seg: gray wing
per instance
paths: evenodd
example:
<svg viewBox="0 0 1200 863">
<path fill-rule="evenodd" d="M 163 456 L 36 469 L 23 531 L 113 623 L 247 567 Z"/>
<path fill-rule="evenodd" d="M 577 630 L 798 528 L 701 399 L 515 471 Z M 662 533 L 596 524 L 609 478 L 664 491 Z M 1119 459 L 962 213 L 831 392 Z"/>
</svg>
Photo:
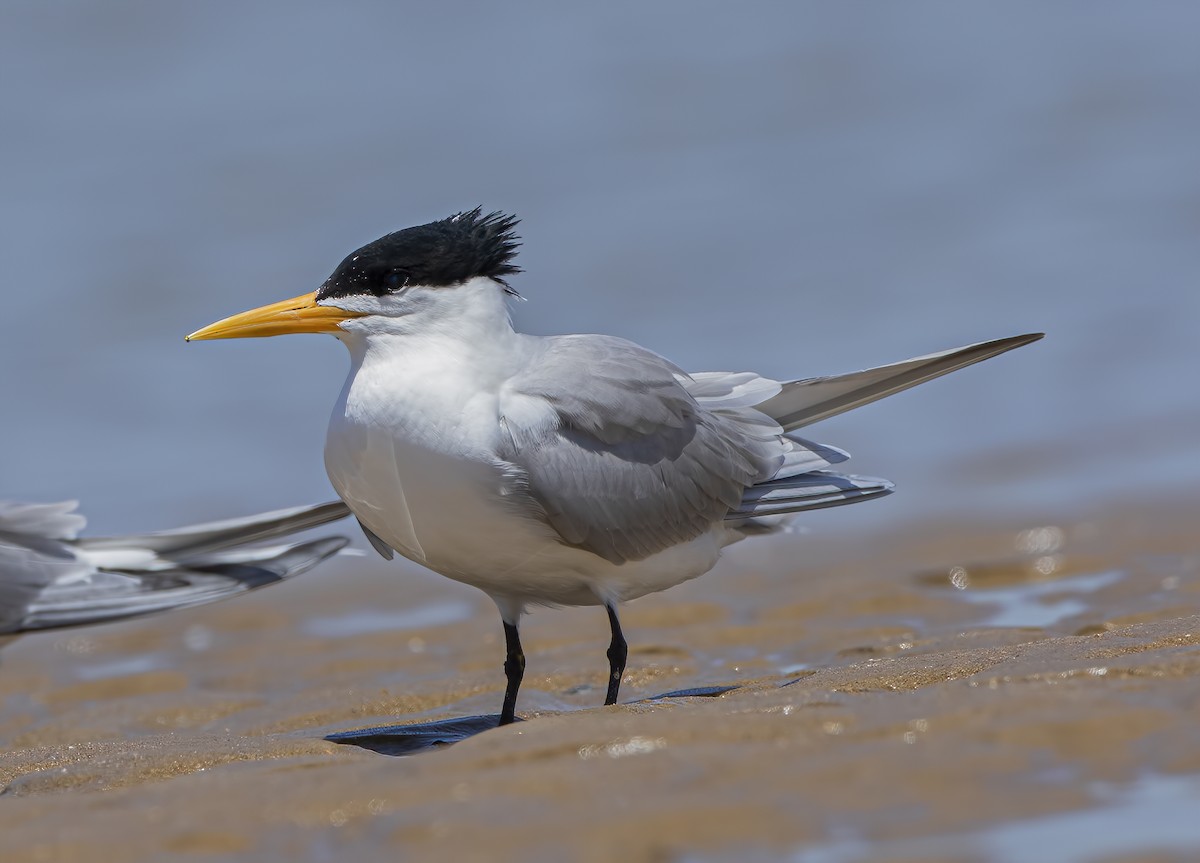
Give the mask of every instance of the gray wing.
<svg viewBox="0 0 1200 863">
<path fill-rule="evenodd" d="M 849 504 L 890 494 L 894 487 L 889 481 L 878 478 L 843 474 L 830 471 L 816 470 L 771 480 L 747 489 L 738 507 L 725 515 L 726 522 L 737 525 L 751 520 Z"/>
<path fill-rule="evenodd" d="M 686 374 L 663 358 L 623 339 L 601 336 L 563 336 L 543 340 L 540 352 L 501 396 L 501 423 L 509 435 L 500 456 L 517 469 L 518 479 L 538 511 L 567 543 L 593 552 L 616 564 L 640 559 L 703 534 L 741 504 L 746 489 L 775 475 L 790 461 L 810 469 L 825 467 L 846 455 L 831 448 L 810 449 L 801 441 L 782 438 L 780 426 L 763 414 L 742 408 L 743 397 L 762 398 L 761 389 L 749 395 L 736 389 L 756 375 L 723 387 L 708 377 L 698 383 L 705 398 L 725 400 L 728 408 L 709 409 L 688 391 Z"/>
<path fill-rule="evenodd" d="M 348 515 L 348 509 L 340 502 L 300 507 L 151 534 L 92 539 L 73 539 L 86 521 L 73 511 L 76 503 L 28 504 L 0 502 L 0 634 L 108 620 L 212 601 L 304 572 L 344 546 L 348 540 L 338 537 L 285 547 L 226 549 L 303 530 Z"/>
<path fill-rule="evenodd" d="M 276 538 L 340 519 L 350 514 L 349 508 L 341 500 L 317 505 L 308 505 L 141 535 L 79 539 L 76 545 L 87 552 L 136 548 L 177 559 L 246 543 Z"/>
<path fill-rule="evenodd" d="M 1037 333 L 977 344 L 847 375 L 779 383 L 751 373 L 706 372 L 690 376 L 660 356 L 624 340 L 601 336 L 562 336 L 543 340 L 539 352 L 500 398 L 501 423 L 508 435 L 499 455 L 514 467 L 514 491 L 532 501 L 530 509 L 549 523 L 566 543 L 590 550 L 615 563 L 640 559 L 699 535 L 721 519 L 735 526 L 762 517 L 851 503 L 888 494 L 893 487 L 885 480 L 847 475 L 825 470 L 849 457 L 844 452 L 784 434 L 1042 338 Z"/>
<path fill-rule="evenodd" d="M 94 570 L 82 577 L 57 581 L 46 586 L 26 606 L 19 624 L 12 632 L 23 632 L 104 622 L 208 603 L 246 592 L 305 572 L 343 548 L 349 541 L 343 537 L 331 537 L 280 548 L 250 549 L 233 554 L 226 552 L 193 559 L 186 565 L 160 567 L 150 571 L 116 571 Z"/>
<path fill-rule="evenodd" d="M 757 409 L 771 416 L 786 430 L 790 431 L 853 409 L 1005 352 L 1041 339 L 1044 334 L 1034 333 L 979 343 L 862 371 L 834 376 L 813 378 L 783 383 L 778 393 L 757 404 Z"/>
<path fill-rule="evenodd" d="M 68 542 L 86 523 L 84 517 L 73 512 L 77 504 L 73 501 L 53 504 L 30 504 L 0 501 L 0 633 L 13 632 L 20 626 L 29 606 L 46 587 L 57 580 L 84 577 L 91 567 L 77 557 Z"/>
</svg>

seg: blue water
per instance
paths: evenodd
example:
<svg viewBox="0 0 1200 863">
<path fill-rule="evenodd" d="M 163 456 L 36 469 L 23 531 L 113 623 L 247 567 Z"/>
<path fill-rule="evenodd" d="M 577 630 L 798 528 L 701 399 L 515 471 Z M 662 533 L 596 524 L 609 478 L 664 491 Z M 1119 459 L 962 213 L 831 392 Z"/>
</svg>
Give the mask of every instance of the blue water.
<svg viewBox="0 0 1200 863">
<path fill-rule="evenodd" d="M 327 414 L 346 368 L 342 347 L 323 336 L 184 345 L 182 335 L 223 315 L 316 288 L 347 251 L 383 233 L 478 204 L 523 216 L 519 324 L 532 332 L 607 331 L 636 339 L 690 368 L 748 368 L 783 377 L 839 372 L 1020 331 L 1048 330 L 1047 341 L 814 428 L 811 434 L 852 450 L 858 471 L 895 479 L 900 493 L 878 503 L 813 514 L 816 529 L 851 528 L 939 514 L 1084 506 L 1113 496 L 1189 489 L 1200 476 L 1200 412 L 1189 376 L 1199 365 L 1200 111 L 1196 111 L 1200 7 L 1193 4 L 815 4 L 811 3 L 511 4 L 174 4 L 22 1 L 0 8 L 0 243 L 4 310 L 0 318 L 0 496 L 34 499 L 82 498 L 96 531 L 139 530 L 329 497 L 319 453 Z"/>
<path fill-rule="evenodd" d="M 305 620 L 302 627 L 306 634 L 320 638 L 345 638 L 379 632 L 394 632 L 399 630 L 434 627 L 469 619 L 474 609 L 471 604 L 460 601 L 447 600 L 410 608 L 390 610 L 363 609 L 336 616 L 320 616 Z"/>
<path fill-rule="evenodd" d="M 990 863 L 1026 863 L 1030 861 L 1054 861 L 1058 863 L 1096 863 L 1130 855 L 1174 854 L 1193 859 L 1200 850 L 1200 829 L 1195 820 L 1196 807 L 1200 804 L 1200 776 L 1148 774 L 1125 786 L 1094 783 L 1090 789 L 1097 797 L 1097 805 L 1089 809 L 1061 812 L 1014 821 L 959 834 L 873 843 L 854 835 L 798 850 L 788 858 L 793 863 L 856 863 L 884 859 L 976 859 Z"/>
<path fill-rule="evenodd" d="M 1087 610 L 1089 606 L 1086 597 L 1121 580 L 1125 574 L 1117 569 L 1039 582 L 1033 582 L 997 589 L 968 588 L 954 593 L 955 598 L 986 608 L 991 612 L 979 625 L 990 627 L 1050 627 Z"/>
</svg>

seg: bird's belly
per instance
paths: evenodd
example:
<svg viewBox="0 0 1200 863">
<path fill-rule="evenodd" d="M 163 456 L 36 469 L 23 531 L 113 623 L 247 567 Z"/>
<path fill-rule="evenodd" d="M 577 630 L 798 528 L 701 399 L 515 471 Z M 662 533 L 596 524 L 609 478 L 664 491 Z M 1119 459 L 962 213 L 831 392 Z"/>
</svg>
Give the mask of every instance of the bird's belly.
<svg viewBox="0 0 1200 863">
<path fill-rule="evenodd" d="M 711 569 L 728 538 L 720 528 L 646 559 L 616 565 L 588 551 L 564 544 L 553 529 L 509 494 L 503 465 L 481 455 L 475 458 L 396 437 L 381 428 L 342 426 L 332 427 L 326 446 L 326 466 L 332 485 L 362 523 L 397 552 L 449 578 L 478 587 L 493 596 L 524 604 L 589 605 L 628 599 L 665 589 Z"/>
<path fill-rule="evenodd" d="M 480 546 L 510 518 L 499 509 L 498 477 L 485 465 L 463 458 L 458 458 L 368 431 L 358 446 L 350 447 L 331 439 L 326 449 L 326 465 L 332 484 L 362 522 L 387 543 L 406 556 L 439 570 L 446 568 L 448 556 L 454 556 L 454 537 L 462 548 Z"/>
<path fill-rule="evenodd" d="M 326 447 L 326 466 L 332 484 L 362 523 L 400 554 L 450 578 L 470 583 L 492 592 L 509 587 L 526 562 L 559 544 L 551 528 L 526 513 L 508 491 L 504 466 L 484 453 L 473 453 L 461 447 L 447 446 L 448 452 L 435 445 L 394 436 L 385 429 L 343 423 L 331 428 Z"/>
</svg>

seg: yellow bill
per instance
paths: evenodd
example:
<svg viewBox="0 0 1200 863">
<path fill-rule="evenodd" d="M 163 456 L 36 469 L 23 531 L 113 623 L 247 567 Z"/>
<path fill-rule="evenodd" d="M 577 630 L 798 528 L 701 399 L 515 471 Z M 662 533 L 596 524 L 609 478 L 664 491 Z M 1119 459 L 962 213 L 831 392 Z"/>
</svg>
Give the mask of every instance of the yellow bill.
<svg viewBox="0 0 1200 863">
<path fill-rule="evenodd" d="M 232 338 L 262 337 L 296 333 L 337 333 L 340 322 L 362 316 L 363 313 L 343 310 L 335 307 L 317 305 L 315 292 L 258 308 L 220 320 L 186 336 L 186 341 Z"/>
</svg>

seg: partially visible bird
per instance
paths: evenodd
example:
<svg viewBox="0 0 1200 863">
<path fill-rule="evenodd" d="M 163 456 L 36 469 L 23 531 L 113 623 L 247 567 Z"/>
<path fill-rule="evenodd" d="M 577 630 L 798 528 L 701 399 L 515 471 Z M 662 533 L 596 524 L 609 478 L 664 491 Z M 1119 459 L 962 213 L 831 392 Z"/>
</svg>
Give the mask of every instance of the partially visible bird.
<svg viewBox="0 0 1200 863">
<path fill-rule="evenodd" d="M 294 544 L 244 547 L 247 543 L 272 540 L 345 517 L 350 511 L 340 502 L 298 507 L 149 534 L 100 538 L 77 538 L 86 523 L 74 501 L 40 504 L 0 501 L 0 645 L 20 633 L 103 622 L 202 604 L 242 593 L 303 573 L 342 549 L 349 540 L 335 536 Z"/>
<path fill-rule="evenodd" d="M 351 370 L 333 411 L 324 454 L 328 475 L 375 548 L 387 558 L 395 551 L 447 577 L 481 588 L 498 604 L 506 638 L 506 690 L 499 722 L 511 723 L 525 662 L 517 625 L 529 605 L 604 605 L 611 628 L 606 704 L 615 703 L 628 654 L 616 604 L 698 577 L 715 565 L 722 548 L 778 515 L 868 500 L 892 491 L 886 480 L 844 474 L 830 469 L 849 458 L 843 450 L 802 439 L 795 430 L 1041 338 L 1033 334 L 987 342 L 847 375 L 780 382 L 749 372 L 688 372 L 633 342 L 605 335 L 530 336 L 513 330 L 506 305 L 518 242 L 515 218 L 478 209 L 386 235 L 347 256 L 318 291 L 222 320 L 188 336 L 192 340 L 317 332 L 334 334 L 350 349 Z"/>
</svg>

